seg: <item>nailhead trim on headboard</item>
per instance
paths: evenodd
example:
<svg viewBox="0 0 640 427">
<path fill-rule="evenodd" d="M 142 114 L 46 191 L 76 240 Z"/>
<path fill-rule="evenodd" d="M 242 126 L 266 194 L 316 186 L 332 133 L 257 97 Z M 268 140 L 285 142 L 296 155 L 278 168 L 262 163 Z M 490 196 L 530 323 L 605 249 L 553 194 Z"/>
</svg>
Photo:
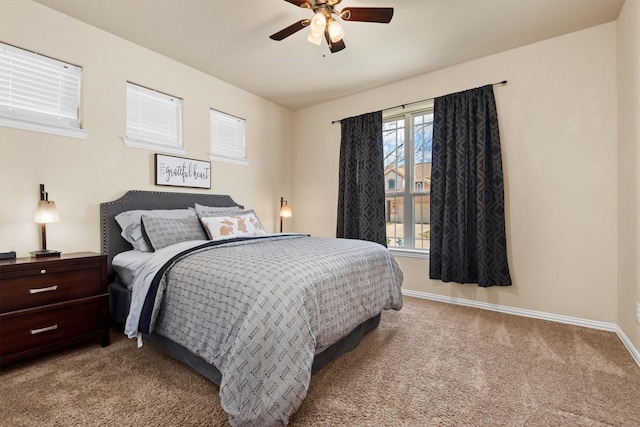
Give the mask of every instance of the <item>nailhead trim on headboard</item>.
<svg viewBox="0 0 640 427">
<path fill-rule="evenodd" d="M 154 209 L 178 209 L 192 207 L 197 203 L 202 205 L 215 207 L 242 206 L 237 203 L 228 195 L 196 193 L 163 192 L 158 191 L 129 190 L 118 199 L 100 204 L 101 252 L 108 255 L 107 267 L 108 275 L 112 277 L 113 271 L 110 263 L 115 255 L 126 250 L 131 250 L 132 246 L 121 237 L 121 230 L 115 219 L 118 214 L 125 211 L 143 209 L 149 210 Z"/>
</svg>

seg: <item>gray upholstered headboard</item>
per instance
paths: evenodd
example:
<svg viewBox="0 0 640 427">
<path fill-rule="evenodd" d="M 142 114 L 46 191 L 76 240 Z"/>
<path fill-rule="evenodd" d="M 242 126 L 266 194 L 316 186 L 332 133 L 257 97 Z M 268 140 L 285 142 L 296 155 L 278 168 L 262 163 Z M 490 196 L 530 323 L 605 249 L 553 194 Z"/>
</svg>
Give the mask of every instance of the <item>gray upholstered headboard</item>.
<svg viewBox="0 0 640 427">
<path fill-rule="evenodd" d="M 113 272 L 111 261 L 116 254 L 132 249 L 131 245 L 121 237 L 121 230 L 115 218 L 119 213 L 130 210 L 175 209 L 194 207 L 195 203 L 214 207 L 241 206 L 228 195 L 185 193 L 150 191 L 132 190 L 127 192 L 120 198 L 116 200 L 100 204 L 101 244 L 101 252 L 108 255 L 107 267 L 108 275 L 111 276 Z"/>
</svg>

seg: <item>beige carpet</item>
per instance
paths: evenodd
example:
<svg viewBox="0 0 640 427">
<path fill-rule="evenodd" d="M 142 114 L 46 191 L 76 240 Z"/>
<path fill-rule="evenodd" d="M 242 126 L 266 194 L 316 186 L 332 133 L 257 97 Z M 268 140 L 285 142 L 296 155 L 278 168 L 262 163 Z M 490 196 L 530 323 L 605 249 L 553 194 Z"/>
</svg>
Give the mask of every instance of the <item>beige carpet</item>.
<svg viewBox="0 0 640 427">
<path fill-rule="evenodd" d="M 368 335 L 357 349 L 331 363 L 312 378 L 307 398 L 290 423 L 297 426 L 640 426 L 640 369 L 615 334 L 453 305 L 405 297 L 405 307 L 399 312 L 386 312 L 379 327 Z M 226 416 L 220 406 L 217 386 L 148 345 L 140 349 L 114 329 L 110 348 L 89 345 L 8 367 L 0 373 L 0 426 L 226 426 Z"/>
</svg>

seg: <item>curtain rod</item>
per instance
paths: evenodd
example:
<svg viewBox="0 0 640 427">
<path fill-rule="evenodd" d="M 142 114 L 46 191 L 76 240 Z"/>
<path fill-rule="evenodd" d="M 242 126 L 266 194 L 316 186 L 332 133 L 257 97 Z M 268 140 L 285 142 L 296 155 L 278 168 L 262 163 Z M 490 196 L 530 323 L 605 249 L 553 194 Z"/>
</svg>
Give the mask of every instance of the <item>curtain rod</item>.
<svg viewBox="0 0 640 427">
<path fill-rule="evenodd" d="M 436 99 L 434 98 L 429 98 L 421 100 L 407 103 L 403 104 L 397 105 L 393 107 L 386 108 L 380 111 L 386 111 L 401 107 L 404 109 L 406 106 L 424 102 Z M 495 83 L 492 83 L 492 86 L 502 85 L 506 85 L 508 82 L 507 80 L 503 80 L 503 81 Z M 335 120 L 330 123 L 333 124 L 338 123 L 342 120 Z"/>
</svg>

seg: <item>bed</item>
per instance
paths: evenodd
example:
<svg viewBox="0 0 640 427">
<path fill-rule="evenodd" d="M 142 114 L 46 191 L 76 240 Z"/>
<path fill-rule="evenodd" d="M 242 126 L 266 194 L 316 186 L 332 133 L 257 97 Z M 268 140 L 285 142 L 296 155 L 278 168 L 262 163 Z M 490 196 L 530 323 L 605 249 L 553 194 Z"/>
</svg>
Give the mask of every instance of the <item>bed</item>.
<svg viewBox="0 0 640 427">
<path fill-rule="evenodd" d="M 387 249 L 378 244 L 356 240 L 322 238 L 292 233 L 265 234 L 255 214 L 226 195 L 131 190 L 118 199 L 100 204 L 101 249 L 108 257 L 110 315 L 112 322 L 122 324 L 129 338 L 138 337 L 138 343 L 149 342 L 219 385 L 222 406 L 228 414 L 231 426 L 285 425 L 304 400 L 311 375 L 333 360 L 356 347 L 364 335 L 379 324 L 381 312 L 386 309 L 400 310 L 402 306 L 402 271 Z M 135 238 L 126 234 L 130 223 L 138 227 Z M 231 233 L 225 228 L 230 220 L 235 221 Z M 165 217 L 167 211 L 185 218 Z M 141 228 L 145 243 L 139 239 Z"/>
</svg>

